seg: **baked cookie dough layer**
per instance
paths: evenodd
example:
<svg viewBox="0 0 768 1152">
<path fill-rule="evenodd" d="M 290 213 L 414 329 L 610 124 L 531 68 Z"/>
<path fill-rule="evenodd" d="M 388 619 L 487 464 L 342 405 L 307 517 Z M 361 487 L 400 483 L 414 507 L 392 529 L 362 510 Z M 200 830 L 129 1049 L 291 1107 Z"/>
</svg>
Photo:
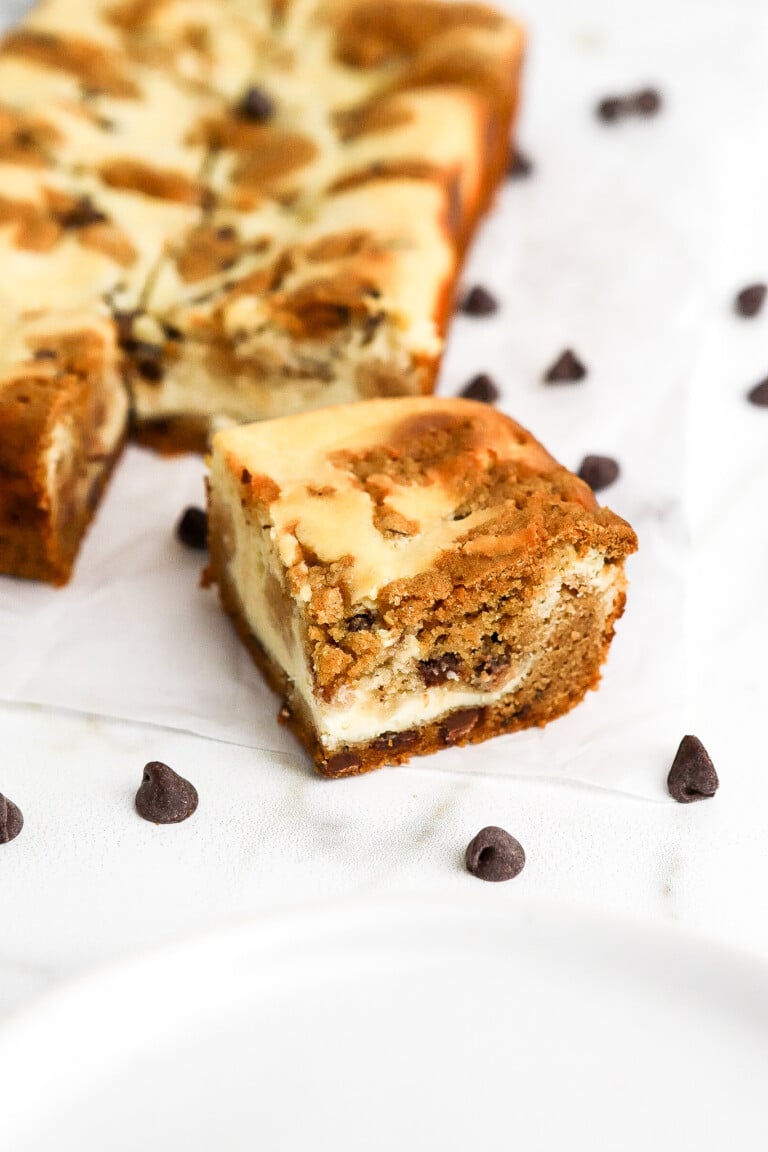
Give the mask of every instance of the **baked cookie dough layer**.
<svg viewBox="0 0 768 1152">
<path fill-rule="evenodd" d="M 519 26 L 482 4 L 413 0 L 45 0 L 0 41 L 0 250 L 6 286 L 0 294 L 0 332 L 12 333 L 37 320 L 59 328 L 74 311 L 89 325 L 113 324 L 135 436 L 163 450 L 203 449 L 214 428 L 370 397 L 429 392 L 433 386 L 462 253 L 506 166 L 524 41 Z M 71 567 L 72 547 L 53 556 L 46 535 L 33 544 L 35 516 L 42 524 L 48 512 L 40 470 L 52 436 L 78 476 L 97 427 L 80 423 L 89 406 L 71 397 L 70 372 L 49 376 L 47 417 L 23 420 L 14 400 L 0 409 L 0 420 L 11 420 L 14 458 L 0 477 L 7 505 L 20 467 L 30 467 L 26 487 L 43 501 L 26 515 L 24 548 L 9 525 L 0 552 L 0 571 L 62 581 Z M 11 379 L 27 371 L 24 346 L 14 347 L 1 370 Z M 68 541 L 91 513 L 84 503 L 68 517 Z M 114 357 L 100 386 L 89 363 L 89 388 L 112 392 Z M 77 493 L 92 502 L 98 486 L 77 482 Z M 54 401 L 59 380 L 70 401 Z"/>
<path fill-rule="evenodd" d="M 407 760 L 410 756 L 546 722 L 572 708 L 597 681 L 625 598 L 624 558 L 637 547 L 631 527 L 597 503 L 587 485 L 559 466 L 521 426 L 485 405 L 456 399 L 412 398 L 372 401 L 220 432 L 214 437 L 209 490 L 210 576 L 219 586 L 222 602 L 272 687 L 283 696 L 283 711 L 323 774 L 337 777 Z"/>
</svg>

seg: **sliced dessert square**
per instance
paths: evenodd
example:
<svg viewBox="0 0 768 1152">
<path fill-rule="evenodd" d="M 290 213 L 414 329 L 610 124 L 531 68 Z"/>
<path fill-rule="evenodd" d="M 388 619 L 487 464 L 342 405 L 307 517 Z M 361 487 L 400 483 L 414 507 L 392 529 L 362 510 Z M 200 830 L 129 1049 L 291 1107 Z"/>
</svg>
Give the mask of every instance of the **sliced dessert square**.
<svg viewBox="0 0 768 1152">
<path fill-rule="evenodd" d="M 78 548 L 91 519 L 123 441 L 127 425 L 128 404 L 119 369 L 119 356 L 112 322 L 89 314 L 59 312 L 13 325 L 0 344 L 0 573 L 43 580 L 58 584 L 68 581 Z"/>
<path fill-rule="evenodd" d="M 324 775 L 345 776 L 433 751 L 548 722 L 573 707 L 597 681 L 625 600 L 624 560 L 637 546 L 631 526 L 597 502 L 586 484 L 559 465 L 525 429 L 487 405 L 465 400 L 423 397 L 373 400 L 221 431 L 213 438 L 209 487 L 210 578 L 218 584 L 221 600 L 270 685 L 284 698 L 282 711 Z"/>
</svg>

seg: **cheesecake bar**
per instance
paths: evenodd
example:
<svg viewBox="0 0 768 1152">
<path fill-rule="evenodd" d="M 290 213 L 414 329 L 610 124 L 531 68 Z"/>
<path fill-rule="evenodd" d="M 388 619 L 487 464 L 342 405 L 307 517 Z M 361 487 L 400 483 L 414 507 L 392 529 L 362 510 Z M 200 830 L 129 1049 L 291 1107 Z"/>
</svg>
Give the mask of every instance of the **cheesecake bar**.
<svg viewBox="0 0 768 1152">
<path fill-rule="evenodd" d="M 586 484 L 558 464 L 525 429 L 489 406 L 467 400 L 422 397 L 378 399 L 220 431 L 213 439 L 209 483 L 209 576 L 258 666 L 283 700 L 282 712 L 324 776 L 346 776 L 433 751 L 548 722 L 573 707 L 597 682 L 625 597 L 624 559 L 637 547 L 632 527 L 597 502 Z"/>
<path fill-rule="evenodd" d="M 82 537 L 90 521 L 123 442 L 129 407 L 119 368 L 119 355 L 112 323 L 89 314 L 58 312 L 15 324 L 0 337 L 0 572 L 62 584 L 68 579 Z"/>
<path fill-rule="evenodd" d="M 365 398 L 430 392 L 434 383 L 463 252 L 507 165 L 524 41 L 519 25 L 483 4 L 418 0 L 43 0 L 0 40 L 0 241 L 5 283 L 0 291 L 0 339 L 5 339 L 0 439 L 7 438 L 0 488 L 5 519 L 0 547 L 0 572 L 64 581 L 101 485 L 84 480 L 129 432 L 162 450 L 205 449 L 211 429 Z M 87 367 L 29 367 L 25 331 L 29 323 L 66 328 L 73 317 L 103 344 L 104 381 L 90 352 Z M 73 455 L 65 467 L 80 479 L 71 486 L 67 519 L 67 548 L 55 524 L 43 475 L 52 444 Z M 22 417 L 14 392 L 16 380 L 35 381 L 35 419 Z M 107 393 L 111 448 L 103 451 L 100 411 Z M 113 397 L 117 372 L 127 399 Z M 13 526 L 21 515 L 25 543 Z"/>
<path fill-rule="evenodd" d="M 164 447 L 204 447 L 210 431 L 228 423 L 265 419 L 368 397 L 430 393 L 438 368 L 464 250 L 508 164 L 510 129 L 517 101 L 523 41 L 519 26 L 483 5 L 442 3 L 431 0 L 346 0 L 285 5 L 258 70 L 245 77 L 216 115 L 204 114 L 187 139 L 211 150 L 205 177 L 208 196 L 197 221 L 172 242 L 135 319 L 156 349 L 158 371 L 151 379 L 128 368 L 136 426 L 142 440 Z"/>
</svg>

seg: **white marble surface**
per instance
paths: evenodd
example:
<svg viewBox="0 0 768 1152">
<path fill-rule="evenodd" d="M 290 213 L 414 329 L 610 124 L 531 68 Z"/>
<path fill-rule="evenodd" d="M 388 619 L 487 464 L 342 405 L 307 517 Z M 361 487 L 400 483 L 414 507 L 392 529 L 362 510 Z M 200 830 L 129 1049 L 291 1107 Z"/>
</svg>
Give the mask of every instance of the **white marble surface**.
<svg viewBox="0 0 768 1152">
<path fill-rule="evenodd" d="M 745 405 L 744 390 L 768 372 L 768 316 L 749 323 L 733 318 L 729 300 L 742 283 L 768 275 L 767 166 L 761 153 L 767 95 L 768 14 L 758 1 L 620 3 L 520 0 L 533 35 L 522 139 L 537 163 L 536 177 L 503 193 L 517 204 L 516 233 L 503 244 L 515 257 L 497 268 L 506 311 L 485 338 L 490 348 L 504 336 L 506 404 L 572 466 L 586 450 L 617 450 L 629 479 L 623 496 L 658 521 L 658 562 L 686 578 L 678 633 L 649 646 L 635 676 L 644 684 L 673 682 L 680 694 L 679 733 L 695 731 L 706 741 L 720 772 L 722 787 L 714 801 L 681 808 L 663 796 L 663 767 L 675 750 L 650 741 L 643 749 L 649 784 L 641 798 L 571 781 L 444 772 L 437 762 L 334 783 L 315 779 L 294 752 L 265 751 L 142 724 L 96 719 L 18 703 L 0 706 L 0 788 L 25 811 L 25 832 L 0 851 L 0 1013 L 18 1009 L 46 987 L 84 968 L 189 934 L 280 909 L 312 907 L 345 894 L 477 892 L 478 899 L 515 903 L 521 893 L 647 921 L 662 921 L 768 958 L 768 920 L 762 911 L 768 871 L 768 780 L 762 741 L 768 636 L 766 492 L 768 488 L 768 413 Z M 154 828 L 135 817 L 131 801 L 146 759 L 164 759 L 195 782 L 202 798 L 197 816 L 180 827 Z M 466 841 L 487 822 L 504 825 L 524 843 L 529 863 L 518 881 L 485 887 L 462 872 Z M 605 91 L 658 82 L 668 102 L 658 121 L 604 129 L 591 119 L 591 106 Z M 542 394 L 536 380 L 549 358 L 571 342 L 591 365 L 590 395 L 603 413 L 599 427 L 585 418 L 579 389 Z M 468 373 L 457 326 L 441 386 L 452 393 Z M 471 268 L 486 270 L 500 243 L 494 219 L 479 239 Z M 638 760 L 637 734 L 629 729 L 612 741 L 618 779 L 625 759 Z M 120 650 L 115 646 L 94 669 L 120 683 Z M 17 661 L 20 641 L 0 632 L 0 662 Z M 643 597 L 642 567 L 637 567 L 636 596 Z M 635 419 L 646 395 L 652 411 Z"/>
</svg>

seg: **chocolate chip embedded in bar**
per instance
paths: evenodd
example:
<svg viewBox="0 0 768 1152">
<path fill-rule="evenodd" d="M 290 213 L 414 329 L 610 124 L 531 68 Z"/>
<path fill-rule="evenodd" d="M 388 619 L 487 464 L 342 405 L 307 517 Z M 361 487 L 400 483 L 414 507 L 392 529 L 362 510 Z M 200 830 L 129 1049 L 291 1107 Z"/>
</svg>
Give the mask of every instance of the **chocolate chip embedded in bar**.
<svg viewBox="0 0 768 1152">
<path fill-rule="evenodd" d="M 528 432 L 487 404 L 455 398 L 402 398 L 364 402 L 219 432 L 213 439 L 209 488 L 210 571 L 225 607 L 267 679 L 288 704 L 286 718 L 324 775 L 341 777 L 548 721 L 574 706 L 595 684 L 625 598 L 624 558 L 637 546 L 631 527 L 597 503 L 587 485 L 557 464 Z"/>
<path fill-rule="evenodd" d="M 275 103 L 266 91 L 255 86 L 251 86 L 246 91 L 237 105 L 236 110 L 237 115 L 254 122 L 262 123 L 267 121 L 275 115 Z"/>
</svg>

